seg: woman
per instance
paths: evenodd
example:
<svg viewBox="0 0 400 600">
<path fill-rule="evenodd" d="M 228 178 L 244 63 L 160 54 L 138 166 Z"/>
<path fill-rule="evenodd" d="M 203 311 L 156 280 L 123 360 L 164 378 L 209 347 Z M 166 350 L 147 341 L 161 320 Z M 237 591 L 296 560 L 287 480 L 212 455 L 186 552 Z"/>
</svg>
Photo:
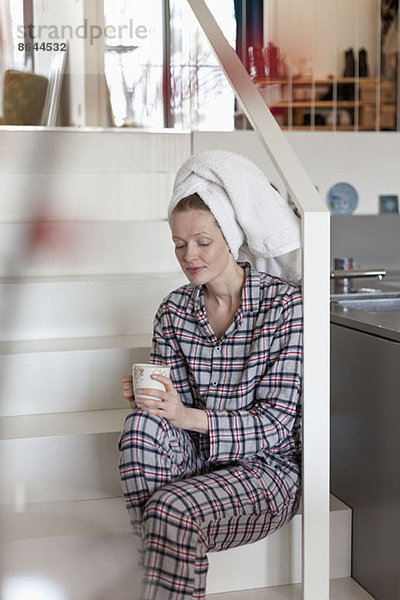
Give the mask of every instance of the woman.
<svg viewBox="0 0 400 600">
<path fill-rule="evenodd" d="M 124 394 L 135 411 L 128 416 L 120 439 L 122 484 L 133 529 L 140 542 L 144 572 L 142 599 L 204 599 L 208 564 L 206 553 L 253 542 L 276 530 L 290 519 L 298 508 L 300 479 L 299 442 L 302 345 L 301 295 L 298 288 L 285 280 L 258 272 L 247 262 L 237 262 L 215 216 L 197 192 L 181 198 L 175 194 L 170 209 L 170 224 L 177 258 L 190 283 L 169 294 L 163 301 L 155 317 L 151 363 L 170 365 L 172 378 L 153 376 L 164 384 L 166 391 L 145 390 L 154 400 L 143 400 L 141 409 L 136 409 L 131 376 L 122 377 Z"/>
</svg>

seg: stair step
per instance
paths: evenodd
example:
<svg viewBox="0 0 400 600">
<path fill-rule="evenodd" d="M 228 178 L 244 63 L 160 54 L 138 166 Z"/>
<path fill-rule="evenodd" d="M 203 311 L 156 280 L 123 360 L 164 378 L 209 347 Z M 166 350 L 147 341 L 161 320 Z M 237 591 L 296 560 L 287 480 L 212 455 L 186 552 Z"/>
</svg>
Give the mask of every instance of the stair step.
<svg viewBox="0 0 400 600">
<path fill-rule="evenodd" d="M 124 272 L 110 273 L 106 273 L 102 272 L 96 273 L 91 272 L 86 274 L 42 275 L 37 275 L 13 276 L 9 275 L 0 277 L 0 284 L 24 284 L 47 283 L 53 284 L 57 283 L 98 282 L 120 281 L 165 280 L 178 277 L 183 278 L 187 282 L 181 271 L 175 270 L 162 271 L 123 273 Z"/>
<path fill-rule="evenodd" d="M 83 533 L 95 534 L 100 531 L 117 534 L 118 533 L 131 531 L 128 514 L 125 508 L 125 503 L 122 493 L 114 497 L 79 501 L 68 501 L 25 503 L 20 505 L 15 504 L 7 504 L 0 507 L 0 518 L 3 524 L 0 533 L 2 542 L 11 542 L 37 538 L 68 536 L 75 536 Z M 345 514 L 351 518 L 351 509 L 336 497 L 330 494 L 330 514 Z M 231 557 L 240 549 L 256 548 L 266 540 L 262 540 L 253 544 L 217 553 L 210 553 L 209 557 L 213 563 L 216 556 L 227 556 Z M 299 510 L 293 520 L 301 520 L 302 508 L 301 503 Z M 273 538 L 273 533 L 269 538 Z"/>
<path fill-rule="evenodd" d="M 114 409 L 68 413 L 4 417 L 0 420 L 2 436 L 0 454 L 0 478 L 3 484 L 0 489 L 0 505 L 14 503 L 16 498 L 22 498 L 21 503 L 76 501 L 115 497 L 121 494 L 121 488 L 118 469 L 119 456 L 118 441 L 125 417 L 129 412 L 129 407 L 122 409 Z"/>
<path fill-rule="evenodd" d="M 59 130 L 37 129 L 24 130 L 18 127 L 2 128 L 0 132 L 1 147 L 5 149 L 2 153 L 0 168 L 0 174 L 21 173 L 44 173 L 91 174 L 114 173 L 116 180 L 120 174 L 149 172 L 156 173 L 175 173 L 182 164 L 191 154 L 191 146 L 192 136 L 190 132 L 180 132 L 168 130 L 151 132 L 120 128 L 117 132 L 111 129 L 104 129 L 85 131 L 78 128 L 64 128 Z M 108 196 L 108 202 L 113 203 L 113 197 Z M 18 155 L 18 162 L 14 159 Z"/>
<path fill-rule="evenodd" d="M 131 410 L 127 408 L 98 410 L 77 412 L 27 415 L 21 415 L 1 418 L 1 440 L 17 440 L 33 438 L 51 438 L 55 436 L 65 436 L 88 435 L 117 432 L 121 432 L 124 420 Z"/>
<path fill-rule="evenodd" d="M 36 197 L 47 199 L 45 217 L 50 220 L 65 221 L 87 221 L 96 222 L 107 221 L 111 222 L 157 220 L 165 219 L 175 177 L 176 171 L 170 173 L 159 171 L 134 172 L 130 168 L 128 172 L 74 173 L 69 172 L 17 173 L 4 173 L 0 179 L 0 202 L 2 221 L 10 223 L 26 222 L 33 218 L 38 208 L 32 200 L 30 194 L 21 193 L 21 190 L 34 190 Z M 52 190 L 51 196 L 47 198 L 49 188 Z"/>
<path fill-rule="evenodd" d="M 142 335 L 151 333 L 154 316 L 162 299 L 170 292 L 188 282 L 183 274 L 175 271 L 155 274 L 151 277 L 146 274 L 130 276 L 95 276 L 76 278 L 48 278 L 13 280 L 6 280 L 0 283 L 0 310 L 3 314 L 5 322 L 0 337 L 5 342 L 11 341 L 119 336 L 138 334 Z"/>
<path fill-rule="evenodd" d="M 34 234 L 30 224 L 0 224 L 0 254 L 3 259 L 0 264 L 0 276 L 40 276 L 79 275 L 133 273 L 141 273 L 150 271 L 155 268 L 159 271 L 172 271 L 178 268 L 169 226 L 164 216 L 163 221 L 123 222 L 81 222 L 49 221 L 41 224 L 43 242 L 37 242 L 35 247 L 27 249 L 28 254 L 24 254 L 28 239 Z M 9 272 L 11 264 L 16 272 Z"/>
<path fill-rule="evenodd" d="M 31 414 L 61 413 L 70 412 L 124 408 L 128 406 L 127 401 L 122 396 L 121 375 L 130 373 L 132 364 L 150 362 L 151 336 L 147 335 L 117 336 L 90 338 L 79 338 L 48 340 L 34 340 L 6 342 L 2 346 L 6 354 L 0 356 L 1 390 L 0 416 L 13 416 Z"/>
<path fill-rule="evenodd" d="M 152 336 L 149 332 L 148 334 L 140 334 L 86 337 L 74 338 L 37 339 L 29 340 L 20 340 L 4 341 L 0 342 L 0 355 L 9 355 L 39 353 L 48 353 L 99 350 L 106 349 L 148 349 L 151 345 Z"/>
<path fill-rule="evenodd" d="M 2 568 L 3 579 L 28 575 L 44 580 L 49 579 L 68 593 L 67 598 L 86 600 L 94 597 L 106 600 L 132 600 L 139 588 L 140 572 L 136 564 L 137 556 L 128 516 L 122 497 L 85 501 L 28 504 L 0 507 L 0 518 L 3 547 Z M 286 569 L 285 563 L 292 567 L 295 562 L 301 564 L 301 510 L 290 523 L 274 534 L 254 544 L 218 553 L 209 553 L 210 568 L 207 589 L 212 598 L 236 598 L 232 590 L 246 589 L 247 598 L 270 598 L 266 594 L 283 591 L 278 588 L 260 586 L 260 568 L 267 586 L 277 577 L 275 571 L 278 564 L 281 579 Z M 350 553 L 351 510 L 331 495 L 331 577 L 345 577 L 349 575 Z M 289 569 L 287 583 L 293 581 L 294 571 Z M 241 578 L 241 587 L 232 587 L 232 577 L 237 583 Z M 230 572 L 230 582 L 224 580 Z M 337 600 L 344 600 L 345 596 L 338 596 Z M 251 584 L 247 587 L 243 587 L 247 581 Z M 256 596 L 263 591 L 264 596 Z M 292 591 L 299 588 L 291 586 Z"/>
<path fill-rule="evenodd" d="M 82 534 L 74 536 L 68 535 L 26 539 L 2 544 L 2 600 L 13 600 L 25 598 L 37 598 L 41 600 L 114 600 L 138 600 L 141 580 L 141 573 L 137 564 L 137 556 L 134 539 L 131 532 L 113 534 L 99 524 L 96 533 L 88 533 L 85 529 L 85 523 L 82 522 Z M 84 519 L 77 519 L 78 523 Z"/>
<path fill-rule="evenodd" d="M 8 505 L 0 507 L 1 533 L 1 540 L 5 543 L 44 538 L 72 537 L 82 535 L 110 534 L 117 535 L 123 533 L 131 533 L 129 519 L 123 496 L 118 497 L 86 501 L 64 502 L 51 502 L 16 505 L 12 506 Z"/>
<path fill-rule="evenodd" d="M 288 585 L 225 593 L 207 595 L 207 600 L 303 600 L 302 592 L 302 588 L 300 584 L 292 584 Z M 356 581 L 349 577 L 345 578 L 335 579 L 330 580 L 330 600 L 374 600 L 374 598 L 365 591 Z"/>
</svg>

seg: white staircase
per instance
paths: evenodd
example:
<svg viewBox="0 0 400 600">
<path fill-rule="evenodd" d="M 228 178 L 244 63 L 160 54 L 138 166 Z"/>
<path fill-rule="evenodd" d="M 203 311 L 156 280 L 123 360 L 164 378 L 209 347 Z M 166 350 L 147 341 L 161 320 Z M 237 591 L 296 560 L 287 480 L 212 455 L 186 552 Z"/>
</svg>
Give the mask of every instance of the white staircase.
<svg viewBox="0 0 400 600">
<path fill-rule="evenodd" d="M 1 558 L 3 583 L 25 579 L 34 585 L 47 581 L 63 592 L 61 598 L 71 600 L 135 600 L 139 591 L 140 572 L 136 564 L 136 551 L 129 525 L 123 499 L 119 497 L 106 497 L 107 489 L 102 499 L 47 502 L 40 502 L 28 505 L 23 502 L 22 488 L 16 506 L 2 506 L 1 515 L 3 543 L 3 553 Z M 243 547 L 209 555 L 210 567 L 207 590 L 209 594 L 297 583 L 301 580 L 301 516 L 297 515 L 290 524 L 263 541 Z M 351 510 L 332 497 L 331 508 L 331 575 L 335 578 L 347 578 L 350 574 L 350 548 Z M 41 600 L 59 600 L 44 595 Z M 75 491 L 81 482 L 77 477 Z M 58 454 L 59 448 L 55 446 L 54 451 Z M 106 463 L 105 468 L 110 469 L 110 465 Z"/>
<path fill-rule="evenodd" d="M 128 407 L 121 395 L 119 376 L 130 371 L 132 362 L 148 360 L 153 316 L 162 297 L 185 281 L 175 261 L 167 224 L 163 219 L 175 172 L 191 151 L 191 135 L 170 133 L 150 134 L 127 132 L 1 131 L 0 150 L 4 158 L 0 166 L 0 284 L 1 322 L 0 389 L 1 477 L 0 506 L 2 541 L 1 572 L 3 583 L 3 600 L 22 598 L 17 586 L 39 587 L 41 600 L 135 600 L 140 576 L 135 564 L 135 550 L 119 482 L 117 441 Z M 209 594 L 293 583 L 301 581 L 301 514 L 291 523 L 262 542 L 210 556 Z M 342 578 L 350 576 L 350 509 L 332 497 L 331 508 L 331 578 Z M 42 200 L 46 200 L 42 215 L 58 222 L 45 225 L 44 242 L 29 256 L 22 254 L 22 244 L 29 232 L 29 224 Z"/>
</svg>

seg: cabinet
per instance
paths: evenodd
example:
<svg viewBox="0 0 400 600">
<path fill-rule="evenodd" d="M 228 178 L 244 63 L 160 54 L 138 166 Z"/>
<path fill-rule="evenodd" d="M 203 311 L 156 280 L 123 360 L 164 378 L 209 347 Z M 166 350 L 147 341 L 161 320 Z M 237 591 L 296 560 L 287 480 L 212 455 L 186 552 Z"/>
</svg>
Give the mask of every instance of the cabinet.
<svg viewBox="0 0 400 600">
<path fill-rule="evenodd" d="M 331 328 L 331 492 L 352 508 L 353 524 L 352 575 L 376 600 L 400 600 L 400 572 L 399 551 L 400 529 L 399 513 L 400 507 L 400 438 L 397 431 L 400 418 L 399 386 L 400 342 L 383 338 L 351 328 L 332 323 Z"/>
<path fill-rule="evenodd" d="M 282 128 L 328 130 L 353 130 L 396 129 L 396 90 L 395 83 L 390 81 L 379 81 L 374 78 L 356 78 L 345 77 L 334 79 L 324 79 L 296 78 L 291 81 L 282 79 L 257 80 L 255 84 Z M 377 121 L 377 105 L 380 109 Z"/>
</svg>

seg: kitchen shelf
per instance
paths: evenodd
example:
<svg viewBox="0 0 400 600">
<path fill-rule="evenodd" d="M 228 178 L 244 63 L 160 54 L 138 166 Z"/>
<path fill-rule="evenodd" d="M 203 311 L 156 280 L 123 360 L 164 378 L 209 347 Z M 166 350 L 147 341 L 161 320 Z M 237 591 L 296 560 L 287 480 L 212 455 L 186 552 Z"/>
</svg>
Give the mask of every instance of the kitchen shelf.
<svg viewBox="0 0 400 600">
<path fill-rule="evenodd" d="M 294 125 L 290 127 L 287 125 L 281 126 L 283 130 L 303 131 L 307 131 L 311 130 L 316 131 L 353 131 L 357 130 L 359 131 L 364 130 L 360 127 L 356 128 L 354 125 L 350 125 L 346 126 L 342 125 L 337 125 L 336 127 L 332 125 L 317 125 L 313 126 L 309 125 L 297 125 L 299 126 Z"/>
<path fill-rule="evenodd" d="M 262 79 L 255 80 L 256 85 L 260 87 L 265 87 L 270 84 L 292 85 L 295 86 L 302 85 L 300 86 L 312 85 L 321 86 L 337 84 L 357 84 L 358 82 L 359 87 L 372 87 L 376 86 L 378 80 L 374 77 L 348 77 L 326 78 L 315 79 L 300 77 L 300 78 Z M 381 81 L 381 87 L 389 87 L 393 84 L 389 81 Z"/>
<path fill-rule="evenodd" d="M 375 130 L 377 125 L 379 129 L 395 130 L 396 124 L 397 101 L 395 84 L 390 81 L 381 81 L 373 77 L 352 77 L 322 78 L 316 79 L 300 77 L 299 78 L 267 79 L 257 79 L 255 83 L 263 95 L 268 106 L 278 120 L 282 129 L 332 131 L 362 131 Z M 329 86 L 333 94 L 335 90 L 340 97 L 347 91 L 354 94 L 355 100 L 331 99 L 323 100 L 317 97 L 327 95 L 326 91 L 317 89 Z M 348 111 L 347 120 L 351 120 L 351 124 L 340 124 L 340 111 Z M 322 123 L 334 110 L 337 115 L 336 123 Z M 310 123 L 312 111 L 315 115 L 315 124 Z M 377 98 L 380 103 L 379 114 L 377 120 Z M 291 100 L 287 99 L 288 93 L 288 87 Z"/>
<path fill-rule="evenodd" d="M 294 102 L 286 101 L 272 103 L 268 105 L 270 109 L 285 108 L 308 108 L 313 106 L 316 108 L 333 108 L 335 105 L 339 108 L 352 108 L 363 105 L 363 103 L 359 101 L 340 101 L 336 102 L 330 101 L 319 101 L 306 100 L 302 101 L 292 101 Z"/>
</svg>

